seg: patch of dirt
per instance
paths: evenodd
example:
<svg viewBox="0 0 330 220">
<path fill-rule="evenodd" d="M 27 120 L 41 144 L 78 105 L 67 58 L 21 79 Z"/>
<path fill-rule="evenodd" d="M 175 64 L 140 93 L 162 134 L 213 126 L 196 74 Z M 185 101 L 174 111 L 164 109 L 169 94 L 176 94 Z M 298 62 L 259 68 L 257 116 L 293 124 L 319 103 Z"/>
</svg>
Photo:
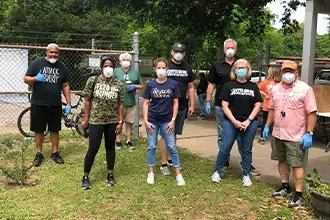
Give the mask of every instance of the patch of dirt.
<svg viewBox="0 0 330 220">
<path fill-rule="evenodd" d="M 14 181 L 5 177 L 6 176 L 0 176 L 0 188 L 3 188 L 15 190 L 23 188 L 31 188 L 36 186 L 40 183 L 40 179 L 39 177 L 35 175 L 30 175 L 26 180 L 24 185 L 19 185 Z"/>
</svg>

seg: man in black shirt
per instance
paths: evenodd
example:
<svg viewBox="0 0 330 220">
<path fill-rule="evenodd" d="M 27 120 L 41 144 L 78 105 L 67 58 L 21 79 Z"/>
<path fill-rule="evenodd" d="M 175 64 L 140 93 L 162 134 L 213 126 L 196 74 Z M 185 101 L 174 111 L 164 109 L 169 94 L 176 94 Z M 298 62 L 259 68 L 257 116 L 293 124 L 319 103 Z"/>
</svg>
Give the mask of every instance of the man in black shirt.
<svg viewBox="0 0 330 220">
<path fill-rule="evenodd" d="M 31 113 L 30 121 L 31 119 L 30 130 L 35 132 L 36 151 L 37 150 L 36 156 L 33 162 L 34 166 L 40 166 L 44 158 L 42 152 L 42 146 L 44 138 L 44 133 L 47 128 L 51 135 L 52 151 L 50 158 L 56 162 L 63 165 L 64 161 L 58 152 L 59 132 L 61 129 L 61 118 L 62 112 L 61 93 L 62 89 L 67 103 L 65 109 L 65 113 L 68 114 L 71 112 L 71 104 L 69 80 L 69 74 L 68 69 L 62 62 L 58 61 L 59 55 L 59 48 L 57 44 L 49 44 L 47 47 L 47 52 L 46 57 L 35 59 L 30 65 L 24 77 L 24 82 L 32 86 Z"/>
</svg>

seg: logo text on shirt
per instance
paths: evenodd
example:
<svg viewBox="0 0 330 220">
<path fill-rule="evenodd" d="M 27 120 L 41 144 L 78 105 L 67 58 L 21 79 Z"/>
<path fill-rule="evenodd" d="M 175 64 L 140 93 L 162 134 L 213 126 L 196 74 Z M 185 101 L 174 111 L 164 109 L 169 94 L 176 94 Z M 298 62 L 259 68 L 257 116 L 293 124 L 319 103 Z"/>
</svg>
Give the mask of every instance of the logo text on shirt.
<svg viewBox="0 0 330 220">
<path fill-rule="evenodd" d="M 254 97 L 254 90 L 239 88 L 233 88 L 231 91 L 230 96 L 237 95 L 250 96 Z"/>
</svg>

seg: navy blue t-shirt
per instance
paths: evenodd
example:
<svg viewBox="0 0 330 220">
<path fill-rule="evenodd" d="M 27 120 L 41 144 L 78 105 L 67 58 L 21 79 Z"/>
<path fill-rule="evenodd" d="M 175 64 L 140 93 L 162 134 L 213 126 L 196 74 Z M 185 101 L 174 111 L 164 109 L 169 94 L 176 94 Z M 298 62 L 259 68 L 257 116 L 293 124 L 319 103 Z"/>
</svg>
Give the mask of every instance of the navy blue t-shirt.
<svg viewBox="0 0 330 220">
<path fill-rule="evenodd" d="M 168 79 L 163 83 L 158 83 L 155 79 L 147 83 L 144 91 L 143 98 L 151 101 L 150 102 L 148 108 L 148 122 L 170 122 L 172 118 L 173 114 L 173 99 L 180 98 L 180 89 L 178 84 L 175 80 Z"/>
<path fill-rule="evenodd" d="M 70 79 L 69 77 L 69 73 L 68 69 L 62 62 L 58 61 L 54 64 L 49 63 L 45 58 L 38 58 L 31 63 L 25 75 L 28 76 L 36 76 L 40 72 L 44 73 L 47 82 L 37 82 L 32 85 L 32 94 L 31 103 L 34 104 L 44 106 L 61 106 L 61 94 L 63 83 L 67 83 Z"/>
</svg>

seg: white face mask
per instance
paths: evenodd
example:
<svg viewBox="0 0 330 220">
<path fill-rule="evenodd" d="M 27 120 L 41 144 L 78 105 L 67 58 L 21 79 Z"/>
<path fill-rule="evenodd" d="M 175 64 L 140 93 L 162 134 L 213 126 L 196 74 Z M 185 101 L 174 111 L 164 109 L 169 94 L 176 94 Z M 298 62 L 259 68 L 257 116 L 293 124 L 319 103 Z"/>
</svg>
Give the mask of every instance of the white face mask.
<svg viewBox="0 0 330 220">
<path fill-rule="evenodd" d="M 123 68 L 127 68 L 130 67 L 130 61 L 121 61 L 121 65 Z"/>
<path fill-rule="evenodd" d="M 182 61 L 183 57 L 183 54 L 179 52 L 177 53 L 175 53 L 173 57 L 174 57 L 175 60 L 179 62 Z"/>
<path fill-rule="evenodd" d="M 57 60 L 56 58 L 48 58 L 48 62 L 52 63 L 50 64 L 54 64 L 58 61 Z"/>
<path fill-rule="evenodd" d="M 233 49 L 229 48 L 230 49 L 227 49 L 225 53 L 226 57 L 231 58 L 235 56 L 235 52 L 237 52 Z"/>
<path fill-rule="evenodd" d="M 113 68 L 111 67 L 106 67 L 103 69 L 103 73 L 106 78 L 109 78 L 113 76 Z"/>
<path fill-rule="evenodd" d="M 287 83 L 285 84 L 289 84 L 293 83 L 294 79 L 295 81 L 295 74 L 290 72 L 287 72 L 283 74 L 282 77 L 283 82 Z"/>
<path fill-rule="evenodd" d="M 156 72 L 158 78 L 162 78 L 166 77 L 166 70 L 164 69 L 158 69 Z"/>
</svg>

